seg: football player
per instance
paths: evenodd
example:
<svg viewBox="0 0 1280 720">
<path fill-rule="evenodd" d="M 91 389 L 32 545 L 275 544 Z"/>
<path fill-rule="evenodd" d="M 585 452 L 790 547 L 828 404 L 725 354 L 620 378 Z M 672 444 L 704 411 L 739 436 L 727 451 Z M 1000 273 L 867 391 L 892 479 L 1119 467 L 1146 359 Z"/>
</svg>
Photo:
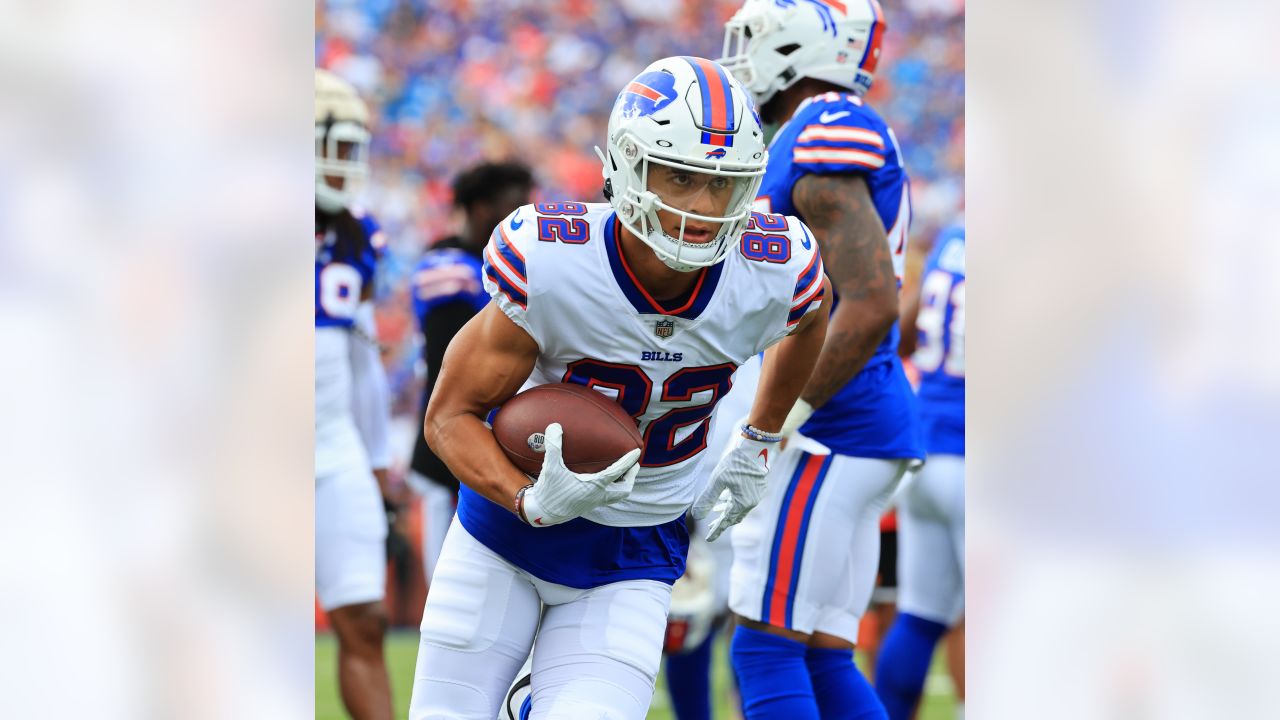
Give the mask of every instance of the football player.
<svg viewBox="0 0 1280 720">
<path fill-rule="evenodd" d="M 607 203 L 551 202 L 523 206 L 496 226 L 484 254 L 485 287 L 493 300 L 450 343 L 425 419 L 425 437 L 461 483 L 457 517 L 448 532 L 424 611 L 410 718 L 493 718 L 532 647 L 532 718 L 644 718 L 660 664 L 672 585 L 683 573 L 688 542 L 684 513 L 707 519 L 709 540 L 740 521 L 759 500 L 768 469 L 776 460 L 782 425 L 823 343 L 829 301 L 820 256 L 809 231 L 794 218 L 750 212 L 768 160 L 761 125 L 749 95 L 719 65 L 703 58 L 673 57 L 655 62 L 622 89 L 611 113 L 602 161 Z M 483 419 L 523 388 L 563 381 L 594 387 L 610 396 L 637 422 L 645 443 L 599 473 L 576 475 L 562 463 L 563 430 L 557 422 L 547 426 L 542 472 L 531 481 L 506 458 Z M 706 445 L 708 419 L 739 365 L 763 350 L 766 356 L 755 404 L 701 494 L 694 475 Z"/>
<path fill-rule="evenodd" d="M 730 649 L 748 718 L 882 717 L 884 712 L 873 690 L 853 663 L 853 645 L 872 590 L 879 551 L 879 518 L 906 469 L 923 458 L 915 398 L 897 356 L 898 290 L 910 216 L 908 181 L 894 133 L 861 98 L 871 84 L 886 26 L 877 1 L 749 0 L 727 23 L 723 64 L 752 92 L 767 123 L 781 125 L 771 140 L 769 163 L 756 206 L 758 210 L 800 217 L 814 232 L 837 296 L 826 344 L 782 432 L 790 437 L 785 455 L 771 467 L 768 491 L 760 506 L 734 532 L 730 607 L 740 619 Z"/>
<path fill-rule="evenodd" d="M 356 421 L 356 407 L 362 416 L 376 416 L 379 411 L 358 398 L 355 387 L 375 387 L 378 381 L 369 374 L 381 371 L 374 346 L 372 360 L 368 357 L 370 342 L 358 338 L 357 319 L 362 303 L 371 297 L 376 257 L 373 222 L 349 210 L 357 183 L 367 175 L 368 112 L 350 84 L 323 70 L 316 70 L 316 117 L 315 473 L 316 592 L 337 636 L 339 685 L 344 704 L 354 719 L 391 719 L 390 691 L 383 655 L 383 637 L 387 621 L 382 602 L 384 592 L 386 519 L 365 436 L 378 443 L 377 419 L 363 431 Z M 375 446 L 374 455 L 386 452 Z"/>
<path fill-rule="evenodd" d="M 529 202 L 534 183 L 530 170 L 520 163 L 482 163 L 460 174 L 453 183 L 454 204 L 464 212 L 465 222 L 461 235 L 441 239 L 426 252 L 416 267 L 412 277 L 413 309 L 423 336 L 423 356 L 426 368 L 426 378 L 419 417 L 420 424 L 439 373 L 446 348 L 456 334 L 490 300 L 483 286 L 482 253 L 493 228 L 516 208 Z M 429 583 L 447 529 L 455 510 L 459 482 L 419 434 L 413 452 L 411 464 L 415 489 L 422 495 L 423 551 L 425 575 Z"/>
<path fill-rule="evenodd" d="M 912 358 L 921 375 L 919 395 L 928 461 L 903 490 L 900 501 L 899 613 L 884 642 L 876 666 L 876 688 L 892 720 L 909 720 L 920 697 L 938 639 L 960 620 L 964 605 L 965 309 L 965 234 L 962 226 L 946 229 L 939 237 L 922 271 L 919 299 L 904 312 L 904 324 L 909 332 L 913 322 L 917 337 Z M 956 690 L 963 703 L 962 682 Z M 964 643 L 961 632 L 953 642 Z"/>
</svg>

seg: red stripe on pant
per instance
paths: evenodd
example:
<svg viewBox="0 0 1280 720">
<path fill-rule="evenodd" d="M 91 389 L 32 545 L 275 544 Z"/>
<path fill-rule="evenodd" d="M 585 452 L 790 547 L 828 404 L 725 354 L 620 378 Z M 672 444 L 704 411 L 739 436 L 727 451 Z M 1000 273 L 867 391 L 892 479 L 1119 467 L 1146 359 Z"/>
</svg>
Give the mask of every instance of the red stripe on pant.
<svg viewBox="0 0 1280 720">
<path fill-rule="evenodd" d="M 786 627 L 786 612 L 787 600 L 791 592 L 790 584 L 794 565 L 800 562 L 800 557 L 803 547 L 800 531 L 807 506 L 812 502 L 816 482 L 825 457 L 820 455 L 810 455 L 807 459 L 784 519 L 783 526 L 776 531 L 782 533 L 782 538 L 772 592 L 769 616 L 764 621 L 777 627 Z"/>
</svg>

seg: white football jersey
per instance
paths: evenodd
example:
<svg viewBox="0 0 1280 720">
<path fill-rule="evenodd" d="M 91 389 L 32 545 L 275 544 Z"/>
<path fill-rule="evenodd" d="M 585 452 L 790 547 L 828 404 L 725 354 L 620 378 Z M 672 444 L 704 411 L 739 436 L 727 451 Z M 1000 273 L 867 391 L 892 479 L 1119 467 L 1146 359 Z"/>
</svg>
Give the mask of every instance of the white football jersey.
<svg viewBox="0 0 1280 720">
<path fill-rule="evenodd" d="M 592 387 L 614 398 L 637 422 L 644 440 L 640 469 L 632 494 L 624 501 L 588 512 L 583 518 L 600 524 L 625 527 L 655 525 L 676 519 L 689 508 L 699 490 L 694 471 L 707 445 L 709 420 L 716 402 L 728 392 L 735 371 L 744 361 L 787 336 L 805 315 L 820 308 L 824 275 L 816 241 L 798 218 L 754 213 L 738 247 L 721 263 L 704 269 L 689 296 L 660 304 L 639 286 L 619 247 L 619 234 L 624 232 L 610 204 L 561 202 L 522 206 L 497 227 L 484 253 L 485 287 L 506 315 L 535 339 L 541 351 L 524 389 L 545 383 L 574 382 Z"/>
</svg>

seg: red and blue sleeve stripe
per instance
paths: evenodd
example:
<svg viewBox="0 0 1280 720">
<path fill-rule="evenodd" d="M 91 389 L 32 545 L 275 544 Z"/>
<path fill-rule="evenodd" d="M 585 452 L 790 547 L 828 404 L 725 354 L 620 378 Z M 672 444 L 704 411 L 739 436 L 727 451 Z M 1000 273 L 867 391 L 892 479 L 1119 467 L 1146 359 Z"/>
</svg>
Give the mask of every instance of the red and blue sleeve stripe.
<svg viewBox="0 0 1280 720">
<path fill-rule="evenodd" d="M 507 265 L 518 277 L 521 282 L 527 284 L 527 274 L 525 258 L 506 235 L 504 227 L 500 224 L 492 238 L 499 255 L 505 260 Z"/>
<path fill-rule="evenodd" d="M 792 628 L 796 586 L 799 581 L 809 523 L 821 488 L 834 458 L 833 454 L 821 455 L 801 453 L 780 508 L 770 555 L 769 568 L 761 605 L 761 620 L 776 627 Z"/>
<path fill-rule="evenodd" d="M 527 294 L 522 291 L 517 287 L 505 276 L 496 271 L 494 266 L 487 256 L 484 263 L 484 271 L 487 277 L 497 285 L 500 291 L 512 301 L 523 309 L 527 309 Z"/>
<path fill-rule="evenodd" d="M 794 305 L 789 312 L 787 326 L 794 327 L 810 310 L 814 309 L 821 301 L 825 295 L 825 289 L 820 284 L 817 292 Z"/>
<path fill-rule="evenodd" d="M 793 296 L 793 302 L 798 301 L 802 297 L 812 292 L 814 284 L 818 280 L 822 274 L 822 264 L 819 252 L 814 252 L 810 262 L 807 267 L 803 270 L 798 279 Z"/>
<path fill-rule="evenodd" d="M 511 242 L 500 225 L 483 253 L 485 275 L 513 302 L 527 310 L 527 274 L 525 258 Z"/>
<path fill-rule="evenodd" d="M 802 130 L 793 149 L 793 158 L 796 163 L 825 166 L 846 165 L 870 169 L 878 169 L 886 165 L 885 142 L 881 133 L 873 129 L 863 127 L 810 124 Z"/>
<path fill-rule="evenodd" d="M 702 143 L 715 146 L 732 147 L 735 127 L 734 107 L 728 76 L 721 65 L 703 58 L 686 56 L 682 58 L 691 65 L 698 79 L 702 103 Z"/>
<path fill-rule="evenodd" d="M 788 327 L 794 326 L 818 303 L 822 300 L 825 294 L 823 283 L 823 266 L 819 254 L 815 252 L 810 263 L 801 274 L 796 285 L 793 297 L 793 304 L 788 316 L 787 323 Z"/>
</svg>

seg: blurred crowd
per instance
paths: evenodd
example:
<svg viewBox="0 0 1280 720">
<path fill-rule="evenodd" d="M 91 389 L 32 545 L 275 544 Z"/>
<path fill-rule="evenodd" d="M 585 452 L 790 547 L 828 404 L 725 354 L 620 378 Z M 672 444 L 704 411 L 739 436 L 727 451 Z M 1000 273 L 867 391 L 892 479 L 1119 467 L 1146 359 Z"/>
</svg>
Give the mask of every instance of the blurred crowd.
<svg viewBox="0 0 1280 720">
<path fill-rule="evenodd" d="M 374 135 L 371 176 L 364 203 L 384 227 L 388 249 L 378 281 L 380 334 L 388 344 L 387 363 L 398 412 L 410 412 L 418 399 L 415 372 L 418 355 L 408 293 L 411 271 L 425 247 L 459 229 L 449 189 L 454 175 L 481 160 L 519 159 L 534 168 L 540 199 L 602 200 L 600 166 L 592 148 L 603 143 L 609 111 L 620 88 L 650 62 L 669 55 L 697 55 L 714 59 L 722 53 L 723 23 L 741 4 L 741 0 L 561 0 L 320 0 L 317 5 L 316 62 L 353 82 L 370 105 Z M 889 28 L 876 81 L 868 98 L 896 131 L 913 183 L 913 242 L 928 241 L 963 208 L 964 146 L 964 0 L 881 0 Z"/>
</svg>

